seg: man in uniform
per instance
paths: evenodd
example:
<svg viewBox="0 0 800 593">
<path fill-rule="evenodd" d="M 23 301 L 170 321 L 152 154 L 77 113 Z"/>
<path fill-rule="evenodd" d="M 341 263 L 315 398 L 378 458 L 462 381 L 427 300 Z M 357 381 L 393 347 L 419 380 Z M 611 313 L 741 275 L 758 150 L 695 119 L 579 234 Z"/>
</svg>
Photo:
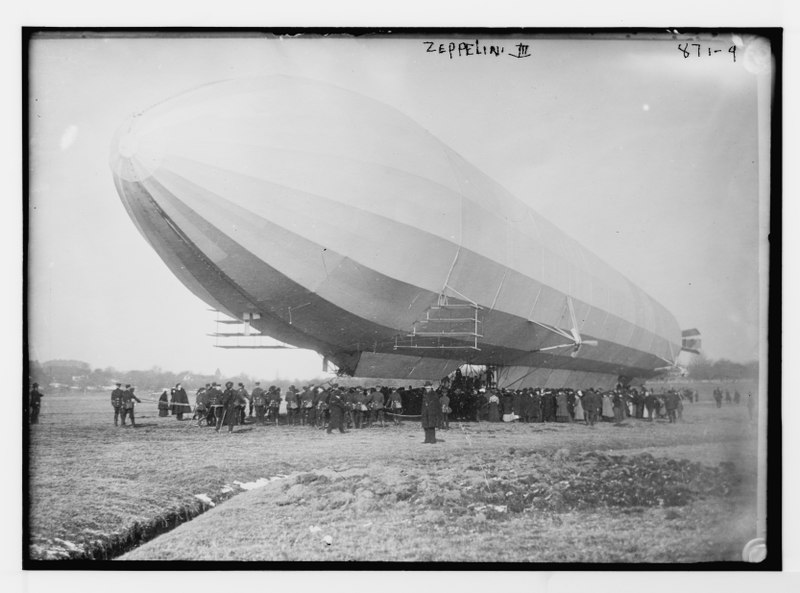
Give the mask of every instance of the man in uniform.
<svg viewBox="0 0 800 593">
<path fill-rule="evenodd" d="M 421 425 L 425 432 L 425 444 L 431 443 L 432 444 L 436 443 L 435 430 L 438 424 L 441 411 L 441 407 L 438 395 L 434 391 L 430 381 L 426 381 L 424 385 L 424 390 L 422 402 L 421 419 Z"/>
<path fill-rule="evenodd" d="M 655 412 L 657 398 L 652 390 L 645 392 L 644 403 L 645 408 L 648 416 L 648 420 L 652 423 Z"/>
<path fill-rule="evenodd" d="M 452 410 L 450 406 L 450 399 L 447 392 L 444 391 L 439 399 L 439 401 L 441 408 L 441 413 L 440 417 L 439 428 L 446 430 L 449 430 L 449 415 Z"/>
<path fill-rule="evenodd" d="M 327 403 L 330 414 L 330 421 L 327 430 L 327 434 L 331 434 L 334 428 L 338 428 L 339 432 L 346 433 L 346 432 L 342 425 L 345 408 L 345 403 L 340 390 L 337 388 L 333 388 L 330 392 Z"/>
<path fill-rule="evenodd" d="M 224 411 L 222 407 L 222 391 L 216 382 L 212 382 L 211 386 L 208 393 L 209 408 L 210 408 L 207 418 L 207 424 L 211 426 L 216 426 L 217 422 L 223 415 Z"/>
<path fill-rule="evenodd" d="M 315 404 L 315 427 L 322 429 L 326 427 L 326 415 L 328 412 L 328 406 L 327 402 L 329 393 L 321 387 L 317 387 L 315 390 L 314 400 Z"/>
<path fill-rule="evenodd" d="M 666 412 L 670 423 L 676 423 L 676 414 L 678 406 L 679 401 L 679 397 L 677 393 L 671 388 L 664 396 L 664 400 Z"/>
<path fill-rule="evenodd" d="M 400 425 L 400 415 L 402 415 L 402 399 L 400 394 L 396 388 L 392 388 L 391 392 L 388 397 L 388 404 L 391 410 L 393 420 L 395 425 Z"/>
<path fill-rule="evenodd" d="M 306 385 L 300 395 L 300 407 L 301 405 L 300 414 L 300 422 L 302 426 L 314 424 L 311 416 L 314 404 L 313 405 L 314 394 L 311 385 Z"/>
<path fill-rule="evenodd" d="M 128 384 L 127 384 L 122 396 L 122 422 L 123 427 L 126 423 L 126 417 L 130 417 L 131 426 L 135 427 L 134 401 L 141 403 L 141 401 L 135 396 L 134 391 L 135 388 Z"/>
<path fill-rule="evenodd" d="M 342 393 L 345 408 L 344 409 L 343 424 L 344 428 L 348 430 L 353 428 L 355 424 L 354 417 L 354 407 L 355 397 L 358 389 L 354 388 L 351 388 Z"/>
<path fill-rule="evenodd" d="M 271 386 L 268 391 L 267 397 L 268 401 L 268 420 L 272 420 L 274 418 L 275 425 L 277 426 L 279 422 L 280 408 L 281 399 L 280 388 L 275 386 Z"/>
<path fill-rule="evenodd" d="M 299 394 L 295 386 L 291 385 L 288 389 L 286 394 L 286 398 L 287 424 L 292 425 L 299 424 L 299 413 L 300 411 Z"/>
<path fill-rule="evenodd" d="M 216 431 L 219 432 L 223 424 L 227 424 L 229 433 L 233 433 L 233 428 L 237 423 L 241 412 L 246 404 L 247 400 L 236 390 L 233 387 L 233 382 L 230 381 L 226 383 L 226 388 L 222 395 L 221 403 L 223 412 L 221 416 L 217 419 Z"/>
<path fill-rule="evenodd" d="M 594 425 L 598 418 L 598 396 L 594 390 L 591 387 L 583 396 L 582 404 L 584 409 L 586 424 L 590 426 Z"/>
<path fill-rule="evenodd" d="M 237 389 L 238 401 L 243 402 L 241 407 L 239 423 L 243 425 L 245 422 L 246 415 L 245 412 L 248 402 L 251 402 L 249 394 L 245 388 L 244 384 L 240 382 Z"/>
<path fill-rule="evenodd" d="M 208 392 L 209 384 L 204 387 L 199 388 L 196 394 L 195 405 L 195 409 L 191 420 L 197 420 L 199 425 L 200 421 L 206 418 L 209 408 L 209 394 Z"/>
<path fill-rule="evenodd" d="M 365 413 L 367 413 L 367 407 L 368 395 L 366 391 L 367 390 L 357 389 L 353 395 L 353 406 L 354 426 L 357 430 L 365 427 L 367 423 L 365 420 Z"/>
<path fill-rule="evenodd" d="M 124 425 L 124 415 L 122 414 L 123 394 L 121 387 L 121 383 L 116 383 L 116 387 L 111 394 L 111 404 L 114 410 L 114 425 L 118 427 L 119 420 L 122 419 Z"/>
<path fill-rule="evenodd" d="M 29 401 L 30 423 L 33 424 L 37 424 L 40 410 L 42 394 L 38 391 L 38 383 L 34 382 L 29 395 Z"/>
<path fill-rule="evenodd" d="M 256 424 L 265 425 L 265 417 L 267 406 L 267 400 L 265 392 L 260 386 L 260 382 L 256 382 L 252 393 L 252 397 L 250 401 L 250 414 L 252 417 L 252 408 L 255 408 Z"/>
<path fill-rule="evenodd" d="M 379 421 L 381 427 L 384 427 L 384 410 L 385 396 L 379 389 L 372 388 L 369 398 L 368 405 L 370 416 L 370 426 L 377 421 Z"/>
</svg>

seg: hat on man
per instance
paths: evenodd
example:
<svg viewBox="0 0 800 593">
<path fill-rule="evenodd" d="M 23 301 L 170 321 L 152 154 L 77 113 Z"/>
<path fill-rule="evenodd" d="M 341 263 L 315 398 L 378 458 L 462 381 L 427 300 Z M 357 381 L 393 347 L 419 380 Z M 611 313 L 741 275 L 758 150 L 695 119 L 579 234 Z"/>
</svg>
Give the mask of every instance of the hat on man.
<svg viewBox="0 0 800 593">
<path fill-rule="evenodd" d="M 229 381 L 224 385 L 229 388 L 233 386 L 233 382 Z"/>
</svg>

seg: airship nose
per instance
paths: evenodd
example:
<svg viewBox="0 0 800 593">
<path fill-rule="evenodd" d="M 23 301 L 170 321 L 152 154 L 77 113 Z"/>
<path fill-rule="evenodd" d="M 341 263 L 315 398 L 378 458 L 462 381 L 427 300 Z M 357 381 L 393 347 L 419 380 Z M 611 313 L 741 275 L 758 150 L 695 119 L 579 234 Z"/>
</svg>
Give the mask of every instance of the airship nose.
<svg viewBox="0 0 800 593">
<path fill-rule="evenodd" d="M 157 138 L 147 131 L 146 118 L 141 114 L 134 114 L 127 118 L 117 130 L 113 137 L 110 148 L 110 166 L 116 176 L 127 181 L 142 181 L 151 176 L 160 165 L 163 155 L 163 151 Z"/>
</svg>

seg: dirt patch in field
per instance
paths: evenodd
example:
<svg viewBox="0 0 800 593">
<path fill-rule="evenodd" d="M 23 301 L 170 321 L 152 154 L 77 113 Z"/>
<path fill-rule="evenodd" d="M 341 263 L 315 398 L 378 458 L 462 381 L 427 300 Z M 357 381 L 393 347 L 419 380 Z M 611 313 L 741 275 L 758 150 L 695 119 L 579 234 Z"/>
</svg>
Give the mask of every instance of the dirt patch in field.
<svg viewBox="0 0 800 593">
<path fill-rule="evenodd" d="M 562 449 L 546 454 L 523 452 L 498 461 L 480 457 L 457 471 L 444 459 L 431 458 L 415 466 L 379 466 L 341 471 L 326 467 L 291 476 L 265 489 L 239 496 L 197 519 L 121 557 L 126 560 L 361 560 L 481 561 L 480 546 L 442 548 L 430 543 L 440 538 L 468 542 L 470 538 L 494 540 L 500 532 L 507 535 L 504 559 L 511 561 L 553 561 L 553 552 L 567 553 L 558 561 L 583 561 L 577 549 L 585 554 L 596 545 L 603 551 L 588 552 L 593 561 L 689 561 L 698 550 L 656 546 L 651 538 L 636 532 L 636 525 L 654 523 L 661 532 L 701 528 L 709 535 L 708 517 L 699 525 L 692 502 L 703 508 L 728 509 L 737 506 L 741 477 L 735 467 L 723 463 L 714 468 L 686 460 L 659 459 L 648 454 L 628 456 L 591 452 L 571 453 Z M 738 552 L 736 537 L 719 546 L 720 532 L 715 534 L 706 559 L 720 559 L 720 550 L 731 556 Z M 535 534 L 556 532 L 577 547 L 568 552 Z M 627 534 L 624 542 L 609 525 L 616 525 Z M 271 547 L 244 542 L 272 542 Z M 582 531 L 583 522 L 596 527 Z"/>
</svg>

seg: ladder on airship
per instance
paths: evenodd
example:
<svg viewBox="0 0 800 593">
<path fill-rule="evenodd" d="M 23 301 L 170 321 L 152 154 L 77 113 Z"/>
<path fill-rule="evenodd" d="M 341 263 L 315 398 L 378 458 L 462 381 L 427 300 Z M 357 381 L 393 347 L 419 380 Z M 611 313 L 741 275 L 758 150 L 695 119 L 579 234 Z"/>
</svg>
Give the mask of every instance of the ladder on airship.
<svg viewBox="0 0 800 593">
<path fill-rule="evenodd" d="M 217 348 L 228 349 L 294 349 L 295 347 L 276 340 L 263 334 L 252 326 L 252 321 L 260 319 L 260 313 L 244 312 L 241 319 L 233 318 L 215 309 L 208 309 L 217 314 L 215 321 L 215 332 L 206 334 L 215 338 L 213 346 Z M 229 327 L 228 331 L 222 331 Z"/>
<path fill-rule="evenodd" d="M 475 303 L 455 299 L 444 294 L 440 294 L 437 303 L 429 308 L 425 313 L 425 317 L 415 322 L 410 332 L 403 337 L 395 336 L 395 349 L 428 350 L 433 349 L 480 350 L 478 340 L 482 338 L 480 312 L 482 308 Z"/>
</svg>

